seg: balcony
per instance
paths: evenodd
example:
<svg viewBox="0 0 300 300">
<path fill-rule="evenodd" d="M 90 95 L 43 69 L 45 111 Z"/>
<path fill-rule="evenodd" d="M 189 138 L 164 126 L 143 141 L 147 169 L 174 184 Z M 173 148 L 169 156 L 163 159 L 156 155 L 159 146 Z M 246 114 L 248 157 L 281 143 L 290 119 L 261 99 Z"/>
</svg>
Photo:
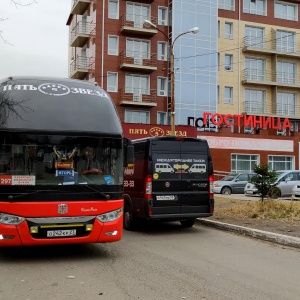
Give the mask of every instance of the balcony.
<svg viewBox="0 0 300 300">
<path fill-rule="evenodd" d="M 92 37 L 95 37 L 96 33 L 96 25 L 95 23 L 91 23 L 85 22 L 80 21 L 74 26 L 71 32 L 70 39 L 70 46 L 73 47 L 82 47 L 88 43 L 88 39 Z"/>
<path fill-rule="evenodd" d="M 157 91 L 153 89 L 146 91 L 142 89 L 124 89 L 126 88 L 119 90 L 120 99 L 119 104 L 120 105 L 146 107 L 156 107 L 157 105 L 157 101 L 156 97 Z"/>
<path fill-rule="evenodd" d="M 78 56 L 75 60 L 71 62 L 70 67 L 70 72 L 69 77 L 75 79 L 82 79 L 89 73 L 91 73 L 95 71 L 95 61 L 94 57 L 86 58 L 88 57 Z"/>
<path fill-rule="evenodd" d="M 288 57 L 300 57 L 300 51 L 298 51 L 299 48 L 296 43 L 288 43 L 285 39 L 275 38 L 269 38 L 268 40 L 265 38 L 243 37 L 243 43 L 242 50 L 243 52 L 263 54 L 272 55 L 276 54 L 281 56 Z"/>
<path fill-rule="evenodd" d="M 243 84 L 251 84 L 262 85 L 277 86 L 293 88 L 300 88 L 300 83 L 299 78 L 295 75 L 290 73 L 282 72 L 267 72 L 262 70 L 254 69 L 244 69 L 242 72 L 242 79 L 241 79 Z"/>
<path fill-rule="evenodd" d="M 144 22 L 146 18 L 144 16 L 138 15 L 124 14 L 121 18 L 121 27 L 120 31 L 123 33 L 139 34 L 144 35 L 151 36 L 155 35 L 158 31 L 157 29 L 149 27 L 149 25 L 145 25 Z M 155 26 L 157 23 L 157 18 L 153 17 L 151 17 L 151 21 Z"/>
<path fill-rule="evenodd" d="M 120 68 L 124 70 L 126 70 L 148 72 L 156 71 L 157 69 L 156 65 L 157 59 L 157 58 L 156 54 L 149 54 L 136 51 L 125 51 L 120 54 Z"/>
<path fill-rule="evenodd" d="M 94 2 L 93 0 L 73 0 L 72 3 L 71 14 L 82 15 L 86 12 L 90 4 Z"/>
<path fill-rule="evenodd" d="M 259 101 L 253 101 L 245 100 L 243 104 L 243 114 L 248 115 L 252 115 L 270 117 L 277 117 L 295 119 L 295 118 L 299 119 L 299 110 L 297 105 L 296 104 L 276 103 L 276 99 L 274 102 L 270 103 L 267 104 L 265 100 Z"/>
</svg>

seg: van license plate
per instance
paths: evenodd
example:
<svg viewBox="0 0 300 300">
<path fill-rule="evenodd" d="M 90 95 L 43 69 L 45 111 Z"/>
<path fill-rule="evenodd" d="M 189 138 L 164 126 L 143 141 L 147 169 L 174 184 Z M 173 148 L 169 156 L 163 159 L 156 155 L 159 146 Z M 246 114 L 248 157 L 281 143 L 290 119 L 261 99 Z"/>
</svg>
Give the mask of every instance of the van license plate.
<svg viewBox="0 0 300 300">
<path fill-rule="evenodd" d="M 59 237 L 72 236 L 76 236 L 76 229 L 71 229 L 73 230 L 57 230 L 47 231 L 47 237 Z"/>
</svg>

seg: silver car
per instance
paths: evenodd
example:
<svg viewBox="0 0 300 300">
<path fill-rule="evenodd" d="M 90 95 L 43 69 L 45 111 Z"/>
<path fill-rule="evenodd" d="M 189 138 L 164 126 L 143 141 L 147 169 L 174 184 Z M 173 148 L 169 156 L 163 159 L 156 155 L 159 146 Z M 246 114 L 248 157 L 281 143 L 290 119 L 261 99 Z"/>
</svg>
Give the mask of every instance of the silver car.
<svg viewBox="0 0 300 300">
<path fill-rule="evenodd" d="M 293 188 L 297 185 L 300 185 L 300 171 L 298 170 L 287 170 L 289 171 L 283 170 L 285 171 L 276 171 L 278 179 L 277 179 L 276 183 L 276 187 L 278 187 L 280 191 L 280 195 L 278 196 L 291 196 L 293 192 Z M 256 187 L 251 183 L 247 183 L 244 190 L 245 195 L 249 196 L 252 195 L 258 195 L 258 191 Z"/>
<path fill-rule="evenodd" d="M 244 193 L 244 189 L 250 178 L 256 175 L 255 173 L 231 173 L 226 176 L 220 180 L 214 182 L 214 193 L 218 194 L 222 194 L 229 195 L 233 193 L 236 194 L 242 194 Z"/>
</svg>

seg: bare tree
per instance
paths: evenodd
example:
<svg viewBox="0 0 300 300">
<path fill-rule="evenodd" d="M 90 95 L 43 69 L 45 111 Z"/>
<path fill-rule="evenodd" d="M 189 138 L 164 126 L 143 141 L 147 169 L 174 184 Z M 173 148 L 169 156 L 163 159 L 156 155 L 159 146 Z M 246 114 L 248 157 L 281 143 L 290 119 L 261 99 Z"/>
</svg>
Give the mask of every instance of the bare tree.
<svg viewBox="0 0 300 300">
<path fill-rule="evenodd" d="M 24 6 L 29 6 L 36 3 L 38 2 L 35 0 L 28 0 L 24 2 L 23 0 L 18 0 L 20 1 L 14 0 L 10 0 L 11 4 L 15 6 L 17 8 L 21 6 L 26 7 Z M 0 26 L 0 39 L 6 44 L 12 45 L 4 36 Z M 7 18 L 3 18 L 5 17 L 0 16 L 0 24 L 5 21 L 9 19 Z"/>
</svg>

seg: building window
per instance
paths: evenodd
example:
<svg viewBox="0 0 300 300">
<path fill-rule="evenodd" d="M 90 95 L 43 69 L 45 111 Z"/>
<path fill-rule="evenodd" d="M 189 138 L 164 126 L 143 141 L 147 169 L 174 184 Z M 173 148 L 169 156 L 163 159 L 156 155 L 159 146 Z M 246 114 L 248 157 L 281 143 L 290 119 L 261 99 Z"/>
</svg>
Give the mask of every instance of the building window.
<svg viewBox="0 0 300 300">
<path fill-rule="evenodd" d="M 133 3 L 127 2 L 126 7 L 126 20 L 131 21 L 133 21 L 135 29 L 136 28 L 143 28 L 144 22 L 146 20 L 150 20 L 150 6 L 136 3 Z"/>
<path fill-rule="evenodd" d="M 168 96 L 168 79 L 164 77 L 158 77 L 157 90 L 157 95 L 160 96 Z"/>
<path fill-rule="evenodd" d="M 149 76 L 131 75 L 126 75 L 125 78 L 125 92 L 133 94 L 133 101 L 137 102 L 141 102 L 142 100 L 142 95 L 150 95 L 149 82 Z"/>
<path fill-rule="evenodd" d="M 233 23 L 229 22 L 225 22 L 224 35 L 225 39 L 232 39 L 233 37 Z"/>
<path fill-rule="evenodd" d="M 111 55 L 118 55 L 118 36 L 110 36 L 109 34 L 108 39 L 108 54 Z"/>
<path fill-rule="evenodd" d="M 158 52 L 157 50 L 158 54 L 157 53 L 158 57 L 157 59 L 160 60 L 167 61 L 168 43 L 164 42 L 158 42 Z"/>
<path fill-rule="evenodd" d="M 286 83 L 290 83 L 295 84 L 296 82 L 296 64 L 294 63 L 283 61 L 278 61 L 277 64 L 277 72 L 276 76 L 277 78 L 277 82 Z"/>
<path fill-rule="evenodd" d="M 244 111 L 248 113 L 266 113 L 266 94 L 264 90 L 246 89 L 245 90 L 245 94 Z"/>
<path fill-rule="evenodd" d="M 110 92 L 117 92 L 118 90 L 118 73 L 114 72 L 108 72 L 107 75 L 107 91 Z"/>
<path fill-rule="evenodd" d="M 162 125 L 168 125 L 169 123 L 168 118 L 169 120 L 168 116 L 168 113 L 166 112 L 157 112 L 157 124 Z"/>
<path fill-rule="evenodd" d="M 135 111 L 125 110 L 125 122 L 128 123 L 146 124 L 150 124 L 150 112 L 146 111 Z"/>
<path fill-rule="evenodd" d="M 269 169 L 272 170 L 293 170 L 294 168 L 294 157 L 290 156 L 268 156 L 268 161 Z"/>
<path fill-rule="evenodd" d="M 249 155 L 235 154 L 231 154 L 231 171 L 234 172 L 253 172 L 253 170 L 254 166 L 259 164 L 259 155 Z"/>
<path fill-rule="evenodd" d="M 234 10 L 234 0 L 219 0 L 218 3 L 218 7 L 219 9 L 230 10 Z"/>
<path fill-rule="evenodd" d="M 134 64 L 137 64 L 142 65 L 143 61 L 143 59 L 149 59 L 150 57 L 150 43 L 149 41 L 139 40 L 130 39 L 126 39 L 126 57 L 130 57 L 134 58 Z"/>
<path fill-rule="evenodd" d="M 220 38 L 220 21 L 218 21 L 218 38 Z"/>
<path fill-rule="evenodd" d="M 278 18 L 287 20 L 298 21 L 298 5 L 290 3 L 282 2 L 277 2 L 276 0 L 275 5 L 275 18 Z"/>
<path fill-rule="evenodd" d="M 251 80 L 264 81 L 265 79 L 265 60 L 256 58 L 246 57 L 245 60 L 245 64 L 244 79 L 247 80 Z"/>
<path fill-rule="evenodd" d="M 295 42 L 296 40 L 296 36 L 295 32 L 285 31 L 281 30 L 277 30 L 276 33 L 276 50 L 282 51 L 285 52 L 295 52 L 296 46 Z"/>
<path fill-rule="evenodd" d="M 224 104 L 232 104 L 233 102 L 233 87 L 231 87 L 225 86 L 224 91 Z"/>
<path fill-rule="evenodd" d="M 217 102 L 219 105 L 220 101 L 220 87 L 221 86 L 217 85 Z"/>
<path fill-rule="evenodd" d="M 224 69 L 227 71 L 233 71 L 233 55 L 231 54 L 225 54 Z"/>
<path fill-rule="evenodd" d="M 296 103 L 296 95 L 295 93 L 279 92 L 277 94 L 277 101 L 276 108 L 277 106 L 276 113 L 279 115 L 283 115 L 292 116 L 296 115 L 297 110 Z"/>
<path fill-rule="evenodd" d="M 218 63 L 217 67 L 218 65 L 218 70 L 220 70 L 220 53 L 217 53 L 217 65 Z"/>
<path fill-rule="evenodd" d="M 118 0 L 109 0 L 108 7 L 108 18 L 113 19 L 119 19 L 119 5 Z"/>
<path fill-rule="evenodd" d="M 244 0 L 243 3 L 243 12 L 246 13 L 260 15 L 266 16 L 266 0 Z"/>
<path fill-rule="evenodd" d="M 158 25 L 163 25 L 167 26 L 168 24 L 168 8 L 166 7 L 158 7 Z"/>
<path fill-rule="evenodd" d="M 249 47 L 261 48 L 265 48 L 265 29 L 261 27 L 249 26 L 246 25 L 245 28 L 245 35 L 244 46 Z"/>
</svg>

